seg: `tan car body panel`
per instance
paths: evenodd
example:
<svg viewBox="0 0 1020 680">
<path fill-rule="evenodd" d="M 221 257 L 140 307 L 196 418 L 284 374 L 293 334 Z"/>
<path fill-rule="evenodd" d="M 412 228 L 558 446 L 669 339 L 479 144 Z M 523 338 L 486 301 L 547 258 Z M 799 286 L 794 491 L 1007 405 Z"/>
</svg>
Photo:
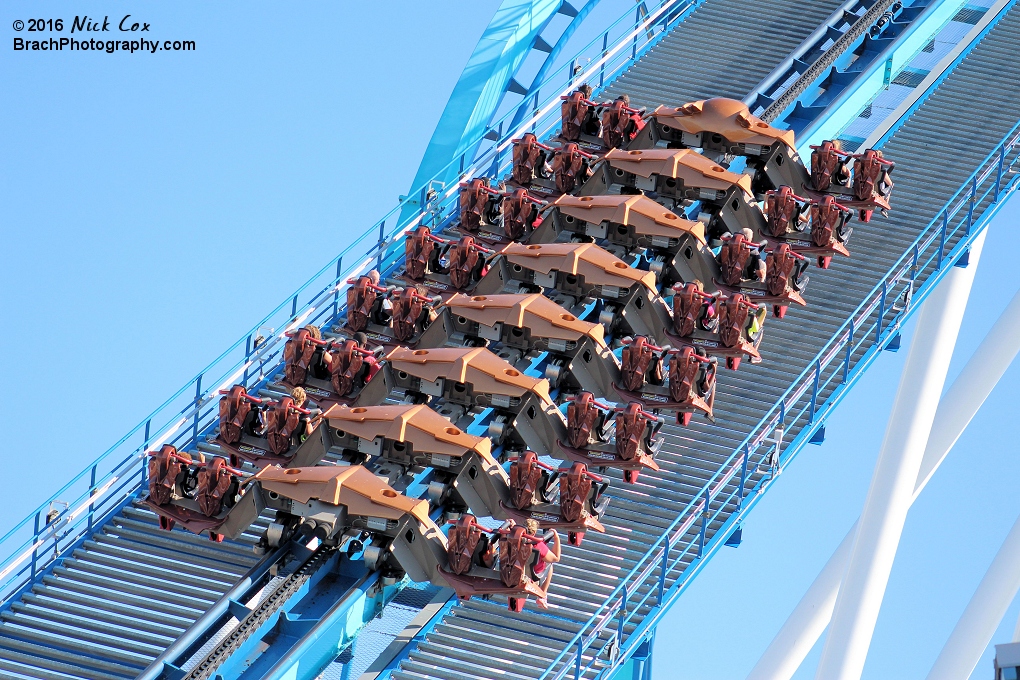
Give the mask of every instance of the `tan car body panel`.
<svg viewBox="0 0 1020 680">
<path fill-rule="evenodd" d="M 613 149 L 603 157 L 603 161 L 613 167 L 646 178 L 656 175 L 682 180 L 686 187 L 702 188 L 727 191 L 734 185 L 739 185 L 748 196 L 752 196 L 751 178 L 746 175 L 733 173 L 695 151 L 690 149 L 673 149 L 651 148 L 653 149 L 633 150 Z"/>
<path fill-rule="evenodd" d="M 472 297 L 462 294 L 453 295 L 445 304 L 452 312 L 485 326 L 494 327 L 496 323 L 530 329 L 533 337 L 548 338 L 575 341 L 581 336 L 588 336 L 599 346 L 605 346 L 604 333 L 602 326 L 577 319 L 560 306 L 542 295 L 537 294 L 504 294 Z"/>
<path fill-rule="evenodd" d="M 385 358 L 395 370 L 402 370 L 416 377 L 434 382 L 440 378 L 473 385 L 475 392 L 521 397 L 529 393 L 535 393 L 545 402 L 552 403 L 548 380 L 535 378 L 524 374 L 486 348 L 445 348 L 412 350 L 404 347 L 397 347 Z"/>
<path fill-rule="evenodd" d="M 704 132 L 717 133 L 734 143 L 757 144 L 764 146 L 780 141 L 795 149 L 795 140 L 793 131 L 776 128 L 750 113 L 749 108 L 741 101 L 725 98 L 713 98 L 689 103 L 680 107 L 659 106 L 653 111 L 652 115 L 658 123 L 693 134 Z"/>
<path fill-rule="evenodd" d="M 351 514 L 399 520 L 406 514 L 412 515 L 422 523 L 428 525 L 433 523 L 428 514 L 428 501 L 412 499 L 397 492 L 380 478 L 362 466 L 323 466 L 285 469 L 273 466 L 265 468 L 255 476 L 264 490 L 277 493 L 300 503 L 308 503 L 312 498 L 328 504 L 346 506 Z"/>
<path fill-rule="evenodd" d="M 329 422 L 330 426 L 370 441 L 380 437 L 400 442 L 409 442 L 416 452 L 462 457 L 469 451 L 473 451 L 487 462 L 494 462 L 491 453 L 491 442 L 487 439 L 470 435 L 457 428 L 445 417 L 423 404 L 401 404 L 397 405 L 367 406 L 351 408 L 341 405 L 330 408 L 323 416 Z"/>
<path fill-rule="evenodd" d="M 705 242 L 703 223 L 681 218 L 655 201 L 643 195 L 622 195 L 575 196 L 566 194 L 555 200 L 553 204 L 563 215 L 568 215 L 592 224 L 607 222 L 635 227 L 636 234 L 647 236 L 657 236 L 676 238 L 686 233 L 694 234 L 700 241 Z"/>
<path fill-rule="evenodd" d="M 592 243 L 576 243 L 522 244 L 515 243 L 509 245 L 500 252 L 509 262 L 547 275 L 553 270 L 582 277 L 588 285 L 607 285 L 627 288 L 636 283 L 641 283 L 652 292 L 657 293 L 655 276 L 652 272 L 639 270 L 628 265 L 611 253 Z"/>
</svg>

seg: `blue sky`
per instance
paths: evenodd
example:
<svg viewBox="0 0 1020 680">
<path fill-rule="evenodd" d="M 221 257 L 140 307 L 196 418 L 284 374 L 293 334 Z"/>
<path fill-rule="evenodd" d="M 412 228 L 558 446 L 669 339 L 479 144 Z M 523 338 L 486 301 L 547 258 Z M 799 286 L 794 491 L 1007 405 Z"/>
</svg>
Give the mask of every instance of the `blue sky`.
<svg viewBox="0 0 1020 680">
<path fill-rule="evenodd" d="M 0 338 L 7 432 L 0 439 L 1 530 L 12 525 L 134 425 L 392 206 L 408 185 L 458 74 L 498 1 L 396 2 L 381 6 L 357 3 L 241 4 L 108 2 L 3 3 L 0 26 L 8 41 L 0 54 L 3 236 L 0 313 L 7 331 Z M 803 453 L 745 523 L 743 546 L 718 555 L 659 627 L 655 678 L 743 678 L 861 510 L 905 352 L 883 356 L 828 423 L 828 441 Z M 1013 366 L 910 513 L 864 677 L 916 677 L 925 674 L 1019 511 L 1014 488 L 1020 467 L 1010 426 L 1020 394 L 1020 369 Z M 10 49 L 14 19 L 108 15 L 115 19 L 129 13 L 150 24 L 153 38 L 196 40 L 196 52 L 159 54 L 15 53 Z M 952 380 L 1016 289 L 1015 239 L 1020 207 L 1014 198 L 991 229 L 954 360 Z M 1015 602 L 995 641 L 1008 641 L 1020 609 Z M 811 679 L 819 646 L 797 677 Z M 990 654 L 972 677 L 990 677 Z"/>
</svg>

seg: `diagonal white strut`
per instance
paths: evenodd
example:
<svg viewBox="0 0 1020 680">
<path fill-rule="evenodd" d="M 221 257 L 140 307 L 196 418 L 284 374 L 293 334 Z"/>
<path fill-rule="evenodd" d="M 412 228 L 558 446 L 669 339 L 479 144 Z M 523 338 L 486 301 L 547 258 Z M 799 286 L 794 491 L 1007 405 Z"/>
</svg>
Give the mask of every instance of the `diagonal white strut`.
<svg viewBox="0 0 1020 680">
<path fill-rule="evenodd" d="M 1020 588 L 1020 517 L 1018 517 L 943 648 L 928 675 L 926 680 L 954 680 L 969 678 L 980 661 L 998 626 Z"/>
<path fill-rule="evenodd" d="M 820 680 L 860 680 L 913 493 L 973 281 L 976 266 L 953 268 L 921 308 L 867 497 L 838 595 L 816 676 Z M 975 242 L 979 249 L 982 244 L 983 232 Z"/>
<path fill-rule="evenodd" d="M 983 403 L 1020 349 L 1020 292 L 1019 290 L 941 401 L 912 494 L 911 502 L 916 499 Z M 748 676 L 748 680 L 789 680 L 798 669 L 829 623 L 856 530 L 856 523 L 849 531 Z M 979 236 L 972 248 L 970 269 L 978 265 L 983 238 Z"/>
</svg>

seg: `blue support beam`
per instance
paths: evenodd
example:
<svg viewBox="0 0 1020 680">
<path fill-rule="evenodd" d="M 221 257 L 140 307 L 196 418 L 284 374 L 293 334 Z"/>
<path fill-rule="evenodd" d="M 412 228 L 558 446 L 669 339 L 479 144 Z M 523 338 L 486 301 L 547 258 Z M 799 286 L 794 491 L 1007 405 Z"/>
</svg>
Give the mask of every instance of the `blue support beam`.
<svg viewBox="0 0 1020 680">
<path fill-rule="evenodd" d="M 528 91 L 512 78 L 532 49 L 549 50 L 548 44 L 539 36 L 549 22 L 564 6 L 562 0 L 504 0 L 477 44 L 456 85 L 427 148 L 412 185 L 417 188 L 432 179 L 460 155 L 472 158 L 478 143 L 507 91 Z M 456 167 L 450 167 L 440 180 L 448 183 L 458 180 Z"/>
</svg>

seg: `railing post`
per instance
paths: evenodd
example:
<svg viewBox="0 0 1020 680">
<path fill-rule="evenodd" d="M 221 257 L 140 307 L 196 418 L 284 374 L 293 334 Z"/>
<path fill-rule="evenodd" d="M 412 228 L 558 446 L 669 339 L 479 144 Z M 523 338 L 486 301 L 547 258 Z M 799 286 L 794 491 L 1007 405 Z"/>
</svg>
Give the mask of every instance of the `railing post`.
<svg viewBox="0 0 1020 680">
<path fill-rule="evenodd" d="M 659 606 L 661 607 L 663 603 L 665 586 L 666 575 L 668 568 L 668 560 L 671 547 L 668 536 L 667 535 L 663 553 L 663 554 L 658 585 L 658 596 L 657 601 Z"/>
<path fill-rule="evenodd" d="M 376 269 L 381 273 L 383 257 L 383 245 L 385 241 L 385 219 L 379 224 L 379 238 L 377 246 L 378 252 Z M 421 208 L 421 212 L 424 213 L 425 209 L 425 190 L 423 190 Z"/>
<path fill-rule="evenodd" d="M 750 445 L 745 443 L 742 463 L 741 466 L 741 473 L 738 488 L 738 500 L 737 511 L 740 512 L 743 504 L 748 465 L 750 453 Z"/>
<path fill-rule="evenodd" d="M 341 283 L 342 269 L 342 256 L 339 256 L 337 264 L 337 270 L 335 282 L 334 300 L 333 307 L 333 313 L 332 317 L 335 322 L 339 312 L 339 306 L 340 294 L 339 287 Z"/>
<path fill-rule="evenodd" d="M 89 492 L 90 500 L 88 522 L 88 531 L 91 532 L 93 528 L 93 521 L 95 508 L 95 504 L 92 498 L 96 488 L 97 474 L 97 465 L 93 463 L 91 470 Z"/>
<path fill-rule="evenodd" d="M 948 228 L 948 210 L 943 212 L 943 218 L 939 244 L 939 248 L 937 260 L 937 269 L 941 270 L 943 262 L 943 254 Z"/>
<path fill-rule="evenodd" d="M 779 425 L 773 432 L 774 453 L 770 465 L 770 472 L 774 472 L 779 469 L 781 452 L 782 452 L 781 446 L 785 430 L 786 407 L 785 398 L 780 401 L 780 410 Z"/>
<path fill-rule="evenodd" d="M 992 203 L 999 203 L 999 192 L 1003 182 L 1003 165 L 1006 161 L 1006 145 L 1004 144 L 999 147 L 999 166 L 996 170 L 996 197 L 991 200 Z"/>
<path fill-rule="evenodd" d="M 575 666 L 575 680 L 580 680 L 581 676 L 582 652 L 582 640 L 583 639 L 579 638 L 577 644 L 577 648 Z"/>
<path fill-rule="evenodd" d="M 710 491 L 706 488 L 704 504 L 705 503 L 703 512 L 699 537 L 698 554 L 699 559 L 703 557 L 706 540 L 707 524 L 708 518 L 710 511 Z"/>
<path fill-rule="evenodd" d="M 576 58 L 571 60 L 570 65 L 570 69 L 568 79 L 568 85 L 573 85 L 576 72 Z"/>
<path fill-rule="evenodd" d="M 37 543 L 40 533 L 40 516 L 42 511 L 40 510 L 35 514 L 33 543 Z M 34 581 L 37 571 L 38 547 L 35 547 L 32 554 L 31 575 Z"/>
<path fill-rule="evenodd" d="M 602 56 L 603 60 L 606 57 L 608 45 L 608 31 L 603 34 L 603 41 Z M 600 67 L 600 71 L 599 86 L 601 89 L 604 85 L 605 61 L 603 61 Z"/>
<path fill-rule="evenodd" d="M 533 98 L 533 116 L 539 112 L 540 106 L 540 101 L 539 96 L 540 90 L 536 88 Z M 534 118 L 531 128 L 531 132 L 537 134 L 537 126 L 538 120 Z"/>
<path fill-rule="evenodd" d="M 850 319 L 849 336 L 847 342 L 843 371 L 842 383 L 845 384 L 848 380 L 848 376 L 852 351 L 853 347 L 855 325 L 852 316 Z"/>
<path fill-rule="evenodd" d="M 809 423 L 813 423 L 815 415 L 817 398 L 820 378 L 820 362 L 816 359 L 815 371 L 809 416 Z"/>
<path fill-rule="evenodd" d="M 875 342 L 877 345 L 880 341 L 883 328 L 884 315 L 886 306 L 887 288 L 887 282 L 883 281 L 882 286 L 879 310 L 876 326 Z"/>
<path fill-rule="evenodd" d="M 617 640 L 618 648 L 622 648 L 623 642 L 624 623 L 626 616 L 628 600 L 628 595 L 626 586 L 624 586 L 622 594 L 622 601 L 620 611 L 618 617 L 618 621 Z"/>
<path fill-rule="evenodd" d="M 202 378 L 202 373 L 196 378 L 196 392 L 194 401 L 195 409 L 195 413 L 193 421 L 193 442 L 197 447 L 198 439 L 198 432 L 200 416 L 201 390 Z"/>
<path fill-rule="evenodd" d="M 249 367 L 248 363 L 250 359 L 251 355 L 252 334 L 249 333 L 246 339 L 245 352 L 245 367 L 242 380 L 242 385 L 247 389 L 249 377 Z"/>
<path fill-rule="evenodd" d="M 145 422 L 144 439 L 142 448 L 143 456 L 141 478 L 143 487 L 147 483 L 148 468 L 147 461 L 145 460 L 150 436 L 151 418 Z"/>
<path fill-rule="evenodd" d="M 912 285 L 915 282 L 918 271 L 919 245 L 915 242 L 913 249 L 912 259 L 911 274 L 911 281 Z"/>
<path fill-rule="evenodd" d="M 299 295 L 295 294 L 292 299 L 292 305 L 291 320 L 293 320 L 297 315 L 298 296 Z"/>
<path fill-rule="evenodd" d="M 973 216 L 976 198 L 977 180 L 976 176 L 972 178 L 968 209 L 966 233 L 969 237 L 971 233 L 973 222 Z"/>
<path fill-rule="evenodd" d="M 636 58 L 637 47 L 638 41 L 638 37 L 636 32 L 640 24 L 641 17 L 640 8 L 635 10 L 635 22 L 634 26 L 635 32 L 632 45 L 632 60 Z"/>
</svg>

